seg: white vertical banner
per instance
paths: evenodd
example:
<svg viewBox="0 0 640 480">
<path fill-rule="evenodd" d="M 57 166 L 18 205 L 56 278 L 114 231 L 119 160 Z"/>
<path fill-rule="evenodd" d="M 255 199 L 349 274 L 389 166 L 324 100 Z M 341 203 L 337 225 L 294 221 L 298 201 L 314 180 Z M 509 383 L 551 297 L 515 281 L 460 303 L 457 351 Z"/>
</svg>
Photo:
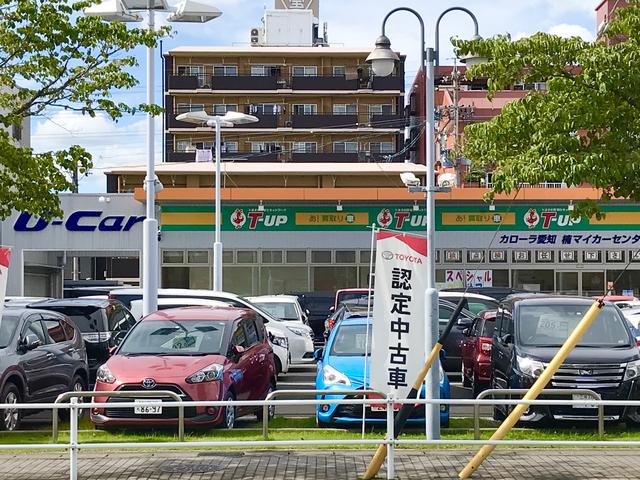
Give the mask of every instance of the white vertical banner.
<svg viewBox="0 0 640 480">
<path fill-rule="evenodd" d="M 11 247 L 0 247 L 0 325 L 4 308 L 4 304 L 5 300 L 8 276 L 8 272 L 11 253 Z"/>
<path fill-rule="evenodd" d="M 424 333 L 425 323 L 424 298 L 427 274 L 426 263 L 427 247 L 426 238 L 402 233 L 383 231 L 377 233 L 375 278 L 370 385 L 373 389 L 401 398 L 406 398 L 424 363 L 425 355 Z"/>
</svg>

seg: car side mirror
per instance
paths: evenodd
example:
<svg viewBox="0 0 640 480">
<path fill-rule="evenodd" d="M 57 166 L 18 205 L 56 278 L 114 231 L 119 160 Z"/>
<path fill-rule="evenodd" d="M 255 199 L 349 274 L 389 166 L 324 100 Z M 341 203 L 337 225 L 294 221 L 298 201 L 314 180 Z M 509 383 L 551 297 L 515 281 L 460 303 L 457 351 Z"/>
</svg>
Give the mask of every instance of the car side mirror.
<svg viewBox="0 0 640 480">
<path fill-rule="evenodd" d="M 505 345 L 513 343 L 513 335 L 508 333 L 499 338 L 502 345 Z"/>
<path fill-rule="evenodd" d="M 236 345 L 233 347 L 233 351 L 236 355 L 240 356 L 246 351 L 245 347 L 244 347 L 240 345 Z"/>
<path fill-rule="evenodd" d="M 331 313 L 332 314 L 335 310 L 335 306 L 331 306 L 329 309 L 329 310 Z"/>
<path fill-rule="evenodd" d="M 323 357 L 324 352 L 324 348 L 318 348 L 320 349 L 315 350 L 313 355 L 315 360 L 317 361 L 321 361 Z"/>
<path fill-rule="evenodd" d="M 34 334 L 28 334 L 24 339 L 23 344 L 24 348 L 28 351 L 35 349 L 42 345 L 42 343 L 40 339 Z"/>
<path fill-rule="evenodd" d="M 464 336 L 470 336 L 471 329 L 469 328 L 465 328 L 462 332 Z"/>
<path fill-rule="evenodd" d="M 472 320 L 468 318 L 459 318 L 456 323 L 458 329 L 464 329 L 470 327 L 472 323 Z"/>
<path fill-rule="evenodd" d="M 118 347 L 118 345 L 114 345 L 114 346 L 109 347 L 108 352 L 109 356 L 110 356 L 114 355 Z"/>
</svg>

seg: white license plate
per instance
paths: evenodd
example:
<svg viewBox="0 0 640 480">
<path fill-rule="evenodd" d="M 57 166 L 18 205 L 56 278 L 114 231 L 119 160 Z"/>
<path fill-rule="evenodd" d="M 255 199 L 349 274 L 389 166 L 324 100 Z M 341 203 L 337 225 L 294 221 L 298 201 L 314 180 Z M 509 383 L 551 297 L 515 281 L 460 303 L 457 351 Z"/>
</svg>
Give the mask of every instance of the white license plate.
<svg viewBox="0 0 640 480">
<path fill-rule="evenodd" d="M 158 399 L 135 399 L 134 402 L 137 403 L 152 403 L 155 405 L 146 405 L 134 406 L 134 414 L 153 415 L 162 414 L 162 400 Z"/>
<path fill-rule="evenodd" d="M 591 396 L 583 394 L 573 394 L 571 398 L 575 401 L 591 401 L 595 400 Z M 572 407 L 575 408 L 583 408 L 593 409 L 597 408 L 597 406 L 593 404 L 589 403 L 586 403 L 582 404 L 573 404 Z"/>
<path fill-rule="evenodd" d="M 374 404 L 376 405 L 370 405 L 371 411 L 376 412 L 386 411 L 387 407 L 386 404 Z M 394 404 L 394 408 L 393 406 L 394 411 L 399 411 L 401 407 L 402 404 Z"/>
</svg>

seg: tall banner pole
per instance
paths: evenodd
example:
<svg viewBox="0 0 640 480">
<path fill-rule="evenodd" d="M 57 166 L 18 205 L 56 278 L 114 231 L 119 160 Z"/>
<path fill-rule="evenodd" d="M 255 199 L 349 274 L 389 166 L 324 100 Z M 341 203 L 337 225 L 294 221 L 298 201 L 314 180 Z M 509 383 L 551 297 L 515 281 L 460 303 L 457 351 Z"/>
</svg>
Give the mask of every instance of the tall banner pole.
<svg viewBox="0 0 640 480">
<path fill-rule="evenodd" d="M 363 380 L 363 389 L 367 391 L 367 380 L 369 357 L 369 345 L 370 323 L 372 323 L 371 305 L 372 295 L 374 255 L 374 251 L 376 235 L 376 226 L 374 222 L 371 226 L 370 260 L 369 270 L 368 285 L 367 308 L 367 316 L 368 320 L 366 324 L 365 351 L 364 371 Z M 363 439 L 365 435 L 366 411 L 366 406 L 363 404 L 362 415 L 362 431 L 361 433 Z"/>
</svg>

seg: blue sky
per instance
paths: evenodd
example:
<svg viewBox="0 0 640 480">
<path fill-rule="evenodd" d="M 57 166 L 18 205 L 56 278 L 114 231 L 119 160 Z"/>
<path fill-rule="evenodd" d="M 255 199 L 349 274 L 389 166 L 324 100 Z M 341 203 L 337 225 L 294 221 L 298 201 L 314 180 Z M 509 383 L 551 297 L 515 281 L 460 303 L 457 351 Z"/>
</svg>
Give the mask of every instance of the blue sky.
<svg viewBox="0 0 640 480">
<path fill-rule="evenodd" d="M 402 6 L 414 8 L 423 16 L 426 24 L 428 45 L 433 47 L 435 22 L 441 11 L 453 6 L 462 6 L 472 10 L 478 19 L 481 35 L 486 38 L 498 34 L 509 33 L 516 38 L 542 31 L 565 36 L 577 35 L 589 40 L 593 39 L 595 27 L 595 7 L 598 0 L 445 0 L 438 2 L 419 0 L 320 0 L 320 22 L 328 22 L 328 35 L 331 45 L 353 47 L 371 47 L 379 34 L 381 21 L 389 10 Z M 129 117 L 115 123 L 104 117 L 90 119 L 75 113 L 50 111 L 47 118 L 32 118 L 32 146 L 38 151 L 65 148 L 73 144 L 81 144 L 93 154 L 95 170 L 80 182 L 80 192 L 104 192 L 107 184 L 102 169 L 118 165 L 143 165 L 146 161 L 145 115 Z M 163 51 L 180 46 L 224 45 L 248 45 L 250 28 L 261 25 L 261 19 L 264 9 L 273 7 L 273 0 L 209 0 L 223 12 L 222 16 L 206 24 L 172 24 L 174 31 L 172 37 L 163 41 Z M 414 77 L 419 61 L 419 24 L 409 13 L 397 13 L 387 23 L 387 33 L 395 49 L 407 54 L 406 70 L 409 77 Z M 440 65 L 453 64 L 453 51 L 448 39 L 453 36 L 469 37 L 473 32 L 471 19 L 461 12 L 451 12 L 442 20 L 440 28 Z M 141 48 L 134 52 L 141 65 L 133 71 L 141 83 L 133 89 L 125 92 L 114 92 L 114 98 L 134 104 L 146 101 L 146 83 L 145 50 Z M 162 100 L 161 74 L 161 61 L 156 61 L 156 104 Z M 156 163 L 161 160 L 162 126 L 158 118 L 156 132 Z"/>
</svg>

